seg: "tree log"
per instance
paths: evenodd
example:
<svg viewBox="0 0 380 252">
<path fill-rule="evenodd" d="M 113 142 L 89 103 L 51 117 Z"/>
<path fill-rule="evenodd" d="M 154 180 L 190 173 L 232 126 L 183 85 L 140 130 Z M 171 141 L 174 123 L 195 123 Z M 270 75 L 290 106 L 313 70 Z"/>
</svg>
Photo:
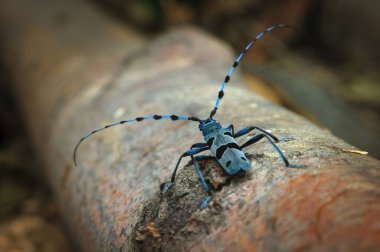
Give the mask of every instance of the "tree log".
<svg viewBox="0 0 380 252">
<path fill-rule="evenodd" d="M 374 251 L 380 249 L 380 182 L 379 161 L 352 151 L 353 147 L 300 117 L 257 96 L 240 87 L 243 83 L 237 72 L 233 75 L 216 117 L 225 127 L 232 122 L 237 130 L 253 124 L 270 130 L 279 137 L 286 136 L 294 140 L 279 145 L 291 162 L 305 164 L 307 168 L 299 169 L 286 168 L 271 145 L 265 139 L 246 150 L 252 162 L 252 170 L 245 175 L 228 178 L 214 160 L 201 161 L 202 171 L 212 187 L 213 197 L 209 206 L 202 210 L 198 207 L 205 195 L 192 163 L 184 159 L 174 187 L 165 194 L 160 193 L 160 185 L 168 181 L 179 156 L 194 143 L 203 141 L 198 128 L 193 122 L 162 120 L 125 124 L 97 134 L 84 142 L 79 149 L 78 168 L 74 167 L 72 159 L 73 148 L 80 138 L 94 129 L 111 122 L 143 115 L 164 114 L 190 115 L 206 118 L 213 106 L 221 81 L 233 61 L 231 50 L 225 44 L 194 28 L 184 27 L 160 36 L 149 43 L 137 33 L 111 20 L 85 2 L 12 1 L 0 0 L 1 59 L 14 81 L 12 87 L 18 100 L 33 142 L 43 163 L 48 180 L 55 192 L 67 224 L 83 251 L 268 251 Z"/>
</svg>

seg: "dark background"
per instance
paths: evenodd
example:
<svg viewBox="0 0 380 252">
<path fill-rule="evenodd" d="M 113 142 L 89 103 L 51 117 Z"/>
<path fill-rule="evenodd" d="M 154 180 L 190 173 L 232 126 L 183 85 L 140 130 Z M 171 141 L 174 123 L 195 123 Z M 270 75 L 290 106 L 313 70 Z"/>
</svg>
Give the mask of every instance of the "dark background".
<svg viewBox="0 0 380 252">
<path fill-rule="evenodd" d="M 245 58 L 241 67 L 250 89 L 306 117 L 315 123 L 330 130 L 337 136 L 378 158 L 380 157 L 380 87 L 379 83 L 380 47 L 379 17 L 380 1 L 337 1 L 290 0 L 284 1 L 245 0 L 228 1 L 172 0 L 161 1 L 147 0 L 92 0 L 92 4 L 149 37 L 154 38 L 173 27 L 184 25 L 194 25 L 218 37 L 234 48 L 236 54 L 254 37 L 268 26 L 278 23 L 285 23 L 298 28 L 300 33 L 289 30 L 277 31 L 257 43 Z M 18 112 L 17 101 L 9 90 L 11 82 L 6 70 L 0 66 L 0 221 L 0 251 L 10 251 L 15 248 L 24 251 L 71 251 L 70 244 L 58 219 L 59 214 L 40 171 L 39 165 L 24 129 L 22 119 Z M 226 72 L 230 66 L 226 66 Z"/>
</svg>

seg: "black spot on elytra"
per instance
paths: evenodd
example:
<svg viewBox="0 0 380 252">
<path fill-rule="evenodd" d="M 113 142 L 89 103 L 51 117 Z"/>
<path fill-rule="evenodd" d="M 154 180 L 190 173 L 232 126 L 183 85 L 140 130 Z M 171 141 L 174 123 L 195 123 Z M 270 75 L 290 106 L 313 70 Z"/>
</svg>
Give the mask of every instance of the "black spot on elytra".
<svg viewBox="0 0 380 252">
<path fill-rule="evenodd" d="M 223 145 L 219 147 L 218 147 L 216 151 L 216 157 L 218 160 L 222 158 L 223 155 L 227 148 L 227 145 Z"/>
<path fill-rule="evenodd" d="M 231 165 L 231 161 L 230 160 L 226 163 L 226 167 L 229 167 Z"/>
<path fill-rule="evenodd" d="M 227 146 L 228 148 L 232 148 L 240 150 L 240 147 L 234 142 L 230 143 L 228 143 Z"/>
<path fill-rule="evenodd" d="M 222 133 L 225 135 L 231 136 L 232 138 L 232 136 L 231 132 L 227 132 L 229 131 Z"/>
<path fill-rule="evenodd" d="M 216 158 L 219 160 L 223 155 L 225 151 L 229 148 L 236 149 L 240 150 L 240 148 L 236 143 L 232 142 L 233 143 L 229 143 L 218 147 L 216 151 Z"/>
</svg>

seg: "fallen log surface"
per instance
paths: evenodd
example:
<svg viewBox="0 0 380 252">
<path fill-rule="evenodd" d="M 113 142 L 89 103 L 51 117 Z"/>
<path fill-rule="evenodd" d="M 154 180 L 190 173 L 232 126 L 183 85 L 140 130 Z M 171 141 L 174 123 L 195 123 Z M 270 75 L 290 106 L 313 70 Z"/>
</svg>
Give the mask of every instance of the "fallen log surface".
<svg viewBox="0 0 380 252">
<path fill-rule="evenodd" d="M 225 126 L 232 122 L 237 130 L 253 124 L 271 130 L 274 135 L 292 137 L 292 141 L 278 144 L 292 162 L 305 164 L 308 168 L 300 169 L 285 168 L 272 146 L 264 140 L 245 150 L 252 162 L 252 170 L 243 176 L 227 178 L 214 160 L 200 162 L 207 181 L 212 185 L 213 197 L 208 208 L 201 210 L 199 204 L 205 196 L 192 163 L 184 159 L 174 187 L 166 194 L 159 193 L 163 183 L 167 182 L 179 156 L 194 143 L 202 141 L 197 125 L 192 122 L 149 121 L 127 124 L 97 134 L 83 143 L 79 150 L 79 166 L 75 168 L 72 161 L 73 148 L 79 139 L 92 130 L 110 122 L 143 115 L 166 114 L 192 115 L 204 118 L 208 116 L 218 92 L 220 83 L 233 60 L 233 54 L 222 42 L 194 28 L 184 27 L 162 35 L 150 42 L 135 32 L 112 21 L 87 3 L 78 1 L 52 2 L 11 1 L 1 0 L 0 5 L 1 59 L 14 81 L 13 89 L 18 100 L 36 150 L 44 164 L 47 177 L 56 195 L 68 226 L 84 251 L 157 251 L 374 251 L 380 249 L 380 182 L 379 161 L 356 152 L 353 147 L 300 117 L 249 92 L 238 85 L 243 83 L 237 72 L 233 75 L 216 117 Z"/>
</svg>

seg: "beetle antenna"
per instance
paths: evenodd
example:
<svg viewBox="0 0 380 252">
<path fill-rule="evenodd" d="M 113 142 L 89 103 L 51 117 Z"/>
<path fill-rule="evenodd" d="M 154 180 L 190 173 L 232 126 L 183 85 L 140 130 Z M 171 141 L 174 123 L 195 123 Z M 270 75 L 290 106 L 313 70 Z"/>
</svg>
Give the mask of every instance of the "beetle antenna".
<svg viewBox="0 0 380 252">
<path fill-rule="evenodd" d="M 215 115 L 219 106 L 220 102 L 224 95 L 224 90 L 230 79 L 233 72 L 246 53 L 256 41 L 262 38 L 266 33 L 271 32 L 276 29 L 279 28 L 289 28 L 299 32 L 297 29 L 285 24 L 277 24 L 270 27 L 269 27 L 262 32 L 260 33 L 252 40 L 250 42 L 243 50 L 238 56 L 235 60 L 232 66 L 229 70 L 221 86 L 221 88 L 218 94 L 215 105 L 209 116 L 211 118 Z"/>
<path fill-rule="evenodd" d="M 91 132 L 85 136 L 81 138 L 77 144 L 74 149 L 73 156 L 73 160 L 76 167 L 77 167 L 77 151 L 81 143 L 85 140 L 89 138 L 93 135 L 108 128 L 120 125 L 131 122 L 139 122 L 148 119 L 160 120 L 161 119 L 170 119 L 173 121 L 182 120 L 186 120 L 200 122 L 202 121 L 199 118 L 195 117 L 172 115 L 150 115 L 146 116 L 138 117 L 124 120 L 107 125 L 101 128 L 96 129 Z"/>
</svg>

